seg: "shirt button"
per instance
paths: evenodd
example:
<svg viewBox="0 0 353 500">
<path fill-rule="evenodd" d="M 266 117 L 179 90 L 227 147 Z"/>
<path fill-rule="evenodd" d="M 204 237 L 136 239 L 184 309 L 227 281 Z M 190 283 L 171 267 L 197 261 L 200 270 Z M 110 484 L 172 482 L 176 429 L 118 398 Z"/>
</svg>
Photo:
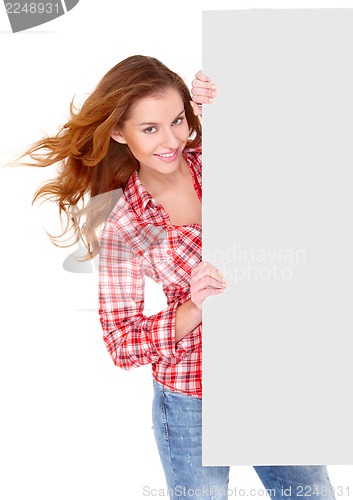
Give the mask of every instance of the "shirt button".
<svg viewBox="0 0 353 500">
<path fill-rule="evenodd" d="M 166 252 L 167 255 L 170 255 L 171 253 L 170 249 L 169 251 L 168 249 Z"/>
</svg>

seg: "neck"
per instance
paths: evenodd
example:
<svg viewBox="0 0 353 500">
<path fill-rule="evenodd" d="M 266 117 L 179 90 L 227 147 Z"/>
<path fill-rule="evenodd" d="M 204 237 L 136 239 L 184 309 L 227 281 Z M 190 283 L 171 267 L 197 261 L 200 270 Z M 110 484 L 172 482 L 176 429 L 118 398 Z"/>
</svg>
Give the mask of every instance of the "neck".
<svg viewBox="0 0 353 500">
<path fill-rule="evenodd" d="M 158 194 L 178 185 L 189 173 L 189 168 L 185 159 L 183 158 L 177 170 L 169 174 L 165 174 L 158 172 L 154 170 L 145 169 L 140 167 L 138 173 L 140 180 L 142 184 L 149 193 L 153 196 L 157 196 Z"/>
</svg>

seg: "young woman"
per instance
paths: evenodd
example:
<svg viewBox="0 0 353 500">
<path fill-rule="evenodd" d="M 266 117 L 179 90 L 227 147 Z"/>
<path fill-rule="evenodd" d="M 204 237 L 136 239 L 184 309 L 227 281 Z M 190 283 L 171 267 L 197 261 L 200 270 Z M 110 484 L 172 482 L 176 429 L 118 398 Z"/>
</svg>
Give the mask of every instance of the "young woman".
<svg viewBox="0 0 353 500">
<path fill-rule="evenodd" d="M 202 305 L 206 297 L 223 293 L 226 284 L 220 271 L 210 263 L 201 260 L 201 213 L 202 179 L 200 104 L 212 101 L 215 85 L 200 71 L 193 82 L 192 98 L 183 80 L 154 57 L 132 56 L 119 63 L 107 73 L 77 113 L 72 112 L 71 118 L 56 137 L 44 139 L 33 146 L 29 153 L 39 167 L 60 161 L 62 166 L 57 178 L 40 189 L 34 198 L 48 195 L 57 200 L 61 212 L 69 217 L 65 232 L 73 228 L 86 245 L 91 258 L 99 251 L 99 312 L 106 346 L 115 364 L 125 370 L 151 363 L 154 385 L 153 428 L 170 495 L 182 498 L 227 499 L 229 467 L 203 467 L 201 461 L 201 415 L 202 393 L 201 357 L 202 339 Z M 316 499 L 333 499 L 331 487 L 325 466 L 257 466 L 255 470 L 266 488 L 271 489 L 276 497 L 296 498 L 302 491 Z M 156 315 L 144 315 L 144 285 L 146 275 L 162 285 L 169 305 Z"/>
</svg>

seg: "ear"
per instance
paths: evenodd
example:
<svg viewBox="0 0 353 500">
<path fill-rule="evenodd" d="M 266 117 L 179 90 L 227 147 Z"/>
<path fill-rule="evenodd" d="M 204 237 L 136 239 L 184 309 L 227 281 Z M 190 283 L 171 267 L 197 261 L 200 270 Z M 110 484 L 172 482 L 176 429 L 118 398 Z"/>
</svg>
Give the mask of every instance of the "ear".
<svg viewBox="0 0 353 500">
<path fill-rule="evenodd" d="M 127 142 L 122 134 L 119 130 L 113 130 L 113 132 L 111 134 L 111 138 L 117 142 L 123 144 L 127 144 Z"/>
</svg>

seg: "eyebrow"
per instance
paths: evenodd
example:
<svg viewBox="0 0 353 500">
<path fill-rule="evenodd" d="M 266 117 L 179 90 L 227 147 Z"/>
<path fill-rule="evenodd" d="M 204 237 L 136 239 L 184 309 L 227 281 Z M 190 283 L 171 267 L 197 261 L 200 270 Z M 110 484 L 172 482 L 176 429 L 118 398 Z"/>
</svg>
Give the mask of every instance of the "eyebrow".
<svg viewBox="0 0 353 500">
<path fill-rule="evenodd" d="M 138 125 L 139 127 L 144 126 L 149 126 L 158 125 L 158 123 L 156 122 L 144 122 Z M 178 118 L 183 114 L 185 113 L 185 109 L 183 109 L 173 121 Z"/>
</svg>

